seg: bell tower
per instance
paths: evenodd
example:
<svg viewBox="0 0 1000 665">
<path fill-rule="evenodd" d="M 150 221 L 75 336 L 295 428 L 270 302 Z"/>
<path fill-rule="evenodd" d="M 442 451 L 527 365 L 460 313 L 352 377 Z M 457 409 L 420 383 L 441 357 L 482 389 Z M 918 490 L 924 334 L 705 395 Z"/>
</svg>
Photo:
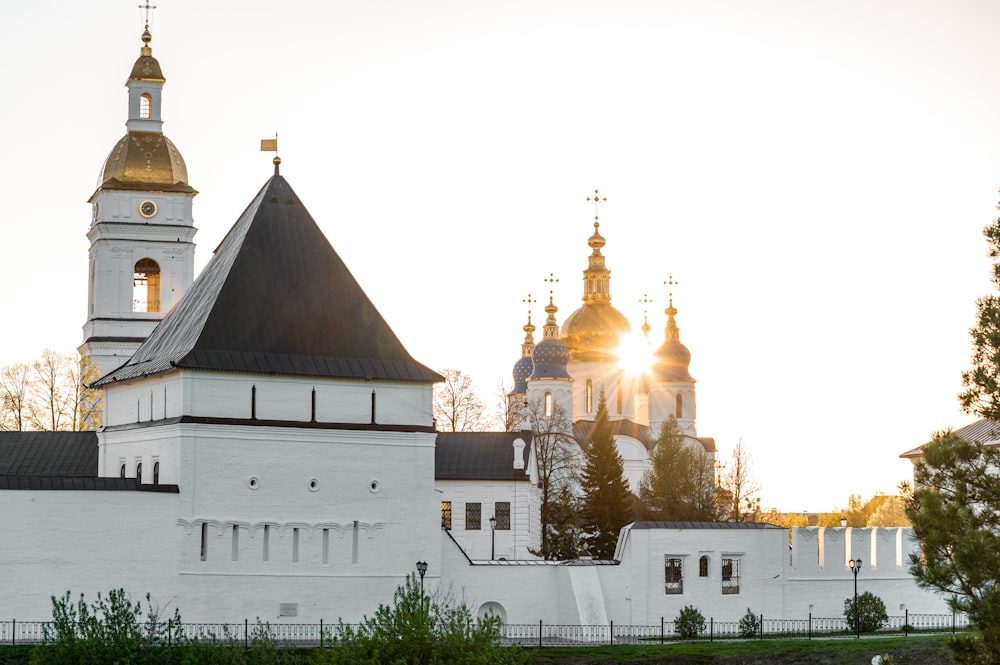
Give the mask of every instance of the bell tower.
<svg viewBox="0 0 1000 665">
<path fill-rule="evenodd" d="M 180 152 L 162 132 L 162 91 L 165 80 L 160 65 L 153 56 L 148 21 L 142 36 L 143 46 L 126 83 L 128 91 L 127 134 L 113 147 L 102 168 L 95 193 L 91 196 L 92 220 L 87 236 L 90 241 L 87 314 L 80 353 L 93 359 L 102 377 L 127 361 L 164 315 L 175 305 L 193 281 L 194 235 L 192 204 L 196 191 L 188 184 L 186 166 Z"/>
</svg>

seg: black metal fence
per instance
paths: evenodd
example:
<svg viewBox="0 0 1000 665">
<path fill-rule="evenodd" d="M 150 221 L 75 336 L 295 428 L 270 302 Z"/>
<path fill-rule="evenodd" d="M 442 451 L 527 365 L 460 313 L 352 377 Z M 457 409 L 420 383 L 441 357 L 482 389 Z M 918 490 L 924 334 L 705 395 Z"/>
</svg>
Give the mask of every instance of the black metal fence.
<svg viewBox="0 0 1000 665">
<path fill-rule="evenodd" d="M 549 624 L 542 622 L 527 624 L 502 624 L 500 633 L 503 644 L 530 646 L 553 646 L 639 644 L 660 643 L 682 639 L 673 620 L 662 618 L 658 625 L 632 625 L 626 624 L 588 625 Z M 306 624 L 276 623 L 260 623 L 248 620 L 238 623 L 184 623 L 175 634 L 172 630 L 167 637 L 168 641 L 201 640 L 216 640 L 227 643 L 242 643 L 249 649 L 256 640 L 264 638 L 284 646 L 319 647 L 332 644 L 338 625 L 321 622 Z M 707 617 L 704 629 L 693 639 L 702 640 L 763 639 L 770 638 L 805 639 L 854 635 L 851 626 L 844 618 L 812 617 L 801 619 L 772 619 L 758 615 L 754 633 L 749 635 L 739 621 L 717 621 Z M 970 629 L 968 618 L 965 614 L 906 614 L 891 617 L 877 633 L 883 635 L 908 635 L 912 633 L 951 632 Z M 0 622 L 0 645 L 37 644 L 44 641 L 44 627 L 50 622 L 9 620 Z"/>
</svg>

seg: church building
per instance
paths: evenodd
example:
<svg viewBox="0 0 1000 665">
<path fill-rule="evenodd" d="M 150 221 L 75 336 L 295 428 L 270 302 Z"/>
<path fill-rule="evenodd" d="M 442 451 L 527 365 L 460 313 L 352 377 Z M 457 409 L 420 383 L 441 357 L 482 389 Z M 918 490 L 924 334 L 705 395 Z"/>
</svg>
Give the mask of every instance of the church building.
<svg viewBox="0 0 1000 665">
<path fill-rule="evenodd" d="M 92 198 L 88 306 L 81 353 L 93 358 L 101 373 L 105 417 L 99 432 L 0 432 L 0 507 L 8 534 L 0 542 L 0 617 L 39 621 L 50 617 L 50 596 L 95 594 L 123 586 L 136 599 L 149 593 L 162 608 L 178 607 L 186 621 L 354 622 L 391 599 L 395 588 L 424 561 L 429 588 L 451 589 L 480 614 L 491 610 L 510 623 L 657 625 L 691 604 L 715 620 L 737 621 L 749 608 L 770 617 L 840 616 L 852 579 L 845 562 L 863 556 L 872 565 L 865 582 L 891 606 L 912 611 L 944 611 L 944 601 L 916 587 L 904 564 L 915 545 L 906 529 L 809 529 L 787 530 L 765 524 L 636 522 L 622 529 L 613 560 L 540 561 L 535 554 L 539 538 L 537 461 L 527 417 L 514 432 L 440 433 L 432 419 L 432 388 L 442 377 L 411 357 L 320 229 L 274 159 L 274 172 L 244 209 L 197 278 L 193 275 L 193 198 L 183 157 L 162 131 L 161 109 L 165 80 L 147 28 L 128 82 L 127 132 L 108 155 Z M 584 277 L 583 304 L 560 325 L 550 296 L 541 340 L 536 345 L 530 313 L 509 399 L 517 412 L 532 406 L 567 415 L 566 434 L 584 446 L 603 392 L 631 488 L 636 491 L 662 423 L 674 416 L 692 445 L 714 454 L 714 441 L 697 437 L 695 387 L 672 301 L 651 374 L 631 377 L 618 366 L 614 351 L 631 324 L 613 306 L 599 223 L 595 220 Z"/>
</svg>

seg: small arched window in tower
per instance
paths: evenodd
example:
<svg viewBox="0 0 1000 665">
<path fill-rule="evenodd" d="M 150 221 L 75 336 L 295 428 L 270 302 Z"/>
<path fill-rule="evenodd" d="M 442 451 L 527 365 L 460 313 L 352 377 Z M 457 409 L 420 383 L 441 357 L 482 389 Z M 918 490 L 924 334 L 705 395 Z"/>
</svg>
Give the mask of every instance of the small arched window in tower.
<svg viewBox="0 0 1000 665">
<path fill-rule="evenodd" d="M 135 478 L 141 485 L 142 479 L 142 464 L 140 461 L 136 466 Z"/>
<path fill-rule="evenodd" d="M 699 577 L 709 577 L 709 557 L 706 555 L 702 555 L 699 560 Z"/>
<path fill-rule="evenodd" d="M 617 393 L 616 405 L 617 409 L 617 414 L 621 415 L 623 412 L 623 389 L 622 380 L 619 378 L 617 381 L 616 391 Z"/>
<path fill-rule="evenodd" d="M 122 479 L 126 478 L 126 464 L 125 462 L 121 462 L 120 469 L 120 478 L 123 478 Z"/>
<path fill-rule="evenodd" d="M 553 397 L 551 392 L 546 392 L 544 395 L 544 413 L 545 417 L 552 417 L 554 410 Z"/>
<path fill-rule="evenodd" d="M 675 417 L 679 419 L 683 417 L 683 393 L 677 393 L 675 399 Z"/>
<path fill-rule="evenodd" d="M 153 484 L 158 486 L 159 482 L 159 470 L 160 464 L 158 460 L 154 462 L 153 469 Z"/>
<path fill-rule="evenodd" d="M 160 267 L 155 261 L 149 258 L 142 258 L 135 264 L 133 278 L 133 312 L 160 312 Z"/>
<path fill-rule="evenodd" d="M 139 114 L 141 119 L 152 119 L 152 97 L 147 93 L 143 93 L 140 97 L 140 105 Z"/>
<path fill-rule="evenodd" d="M 593 413 L 593 383 L 592 379 L 587 379 L 586 384 L 586 413 Z"/>
</svg>

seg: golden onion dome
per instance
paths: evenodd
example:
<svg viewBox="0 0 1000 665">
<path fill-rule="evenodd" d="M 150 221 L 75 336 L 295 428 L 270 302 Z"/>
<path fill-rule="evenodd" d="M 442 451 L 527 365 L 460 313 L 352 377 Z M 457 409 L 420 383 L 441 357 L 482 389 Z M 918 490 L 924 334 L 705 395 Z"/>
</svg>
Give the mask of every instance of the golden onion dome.
<svg viewBox="0 0 1000 665">
<path fill-rule="evenodd" d="M 116 145 L 111 151 L 103 165 L 97 185 L 99 189 L 133 189 L 178 192 L 195 192 L 187 183 L 188 176 L 185 163 L 179 151 L 163 133 L 130 131 Z"/>
<path fill-rule="evenodd" d="M 615 351 L 620 346 L 622 338 L 631 332 L 631 326 L 626 317 L 608 302 L 594 302 L 585 304 L 570 315 L 563 324 L 561 331 L 561 338 L 570 351 L 573 362 L 596 361 L 610 361 L 616 358 Z"/>
</svg>

